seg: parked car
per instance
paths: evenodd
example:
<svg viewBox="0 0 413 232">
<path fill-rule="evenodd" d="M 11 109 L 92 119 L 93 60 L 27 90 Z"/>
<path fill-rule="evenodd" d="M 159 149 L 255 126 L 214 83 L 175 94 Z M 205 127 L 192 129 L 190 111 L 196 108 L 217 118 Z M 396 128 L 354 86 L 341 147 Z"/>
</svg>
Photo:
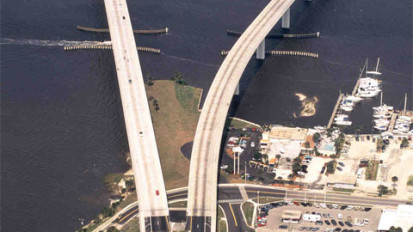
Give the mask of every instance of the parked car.
<svg viewBox="0 0 413 232">
<path fill-rule="evenodd" d="M 352 223 L 350 221 L 346 221 L 345 223 L 347 226 L 352 227 Z"/>
<path fill-rule="evenodd" d="M 334 220 L 331 220 L 332 225 L 334 226 L 338 225 L 337 224 L 336 220 L 332 219 Z"/>
<path fill-rule="evenodd" d="M 338 222 L 340 226 L 344 226 L 344 223 L 341 221 Z"/>
<path fill-rule="evenodd" d="M 347 208 L 347 207 L 348 206 L 344 205 L 340 207 L 340 210 L 343 210 Z"/>
<path fill-rule="evenodd" d="M 323 222 L 321 221 L 317 221 L 316 220 L 315 225 L 323 225 Z"/>
<path fill-rule="evenodd" d="M 345 167 L 345 164 L 342 162 L 338 162 L 338 163 L 341 167 Z"/>
<path fill-rule="evenodd" d="M 251 147 L 255 147 L 255 142 L 251 142 L 250 145 Z"/>
<path fill-rule="evenodd" d="M 337 215 L 338 219 L 343 219 L 343 215 L 340 213 Z"/>
<path fill-rule="evenodd" d="M 326 225 L 331 225 L 331 223 L 327 220 L 324 221 Z"/>
<path fill-rule="evenodd" d="M 279 229 L 287 229 L 289 227 L 286 225 L 281 225 L 280 224 Z"/>
<path fill-rule="evenodd" d="M 342 168 L 337 166 L 337 170 L 342 171 L 343 169 Z"/>
</svg>

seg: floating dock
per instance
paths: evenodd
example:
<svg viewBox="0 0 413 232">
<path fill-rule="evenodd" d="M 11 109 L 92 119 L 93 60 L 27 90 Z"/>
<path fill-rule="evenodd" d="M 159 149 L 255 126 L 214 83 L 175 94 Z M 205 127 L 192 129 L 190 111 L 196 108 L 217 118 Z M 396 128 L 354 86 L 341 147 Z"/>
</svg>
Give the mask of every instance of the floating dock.
<svg viewBox="0 0 413 232">
<path fill-rule="evenodd" d="M 338 98 L 334 108 L 332 114 L 328 123 L 327 128 L 331 128 L 332 125 L 338 109 L 341 102 L 344 96 L 343 92 L 342 94 L 341 92 Z"/>
</svg>

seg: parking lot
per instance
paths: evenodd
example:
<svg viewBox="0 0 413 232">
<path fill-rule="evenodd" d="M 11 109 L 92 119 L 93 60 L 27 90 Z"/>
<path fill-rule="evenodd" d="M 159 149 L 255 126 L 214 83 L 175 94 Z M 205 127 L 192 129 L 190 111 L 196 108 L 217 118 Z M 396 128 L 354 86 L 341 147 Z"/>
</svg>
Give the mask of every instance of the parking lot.
<svg viewBox="0 0 413 232">
<path fill-rule="evenodd" d="M 267 217 L 267 225 L 257 230 L 262 232 L 267 231 L 318 231 L 323 232 L 328 231 L 333 232 L 354 232 L 365 231 L 363 232 L 375 231 L 377 228 L 381 213 L 381 209 L 373 208 L 367 212 L 364 210 L 358 209 L 358 210 L 346 208 L 347 209 L 340 209 L 341 205 L 338 205 L 337 209 L 333 209 L 311 206 L 313 207 L 306 206 L 286 205 L 277 208 L 269 209 Z M 305 221 L 301 219 L 298 223 L 285 223 L 281 221 L 281 214 L 286 210 L 302 211 L 302 219 L 304 214 L 320 215 L 321 219 L 318 223 Z M 367 221 L 361 226 L 357 226 L 355 221 Z"/>
</svg>

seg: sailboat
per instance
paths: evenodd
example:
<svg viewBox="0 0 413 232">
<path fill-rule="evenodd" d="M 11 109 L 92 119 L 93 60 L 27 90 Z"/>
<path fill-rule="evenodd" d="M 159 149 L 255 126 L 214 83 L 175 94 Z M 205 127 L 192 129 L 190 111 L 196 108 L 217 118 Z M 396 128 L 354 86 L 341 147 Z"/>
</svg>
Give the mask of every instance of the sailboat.
<svg viewBox="0 0 413 232">
<path fill-rule="evenodd" d="M 359 82 L 360 81 L 358 89 L 357 94 L 358 97 L 367 98 L 377 96 L 380 91 L 381 93 L 381 84 L 379 80 L 371 77 L 368 77 L 369 74 L 376 76 L 382 74 L 379 72 L 379 68 L 380 58 L 378 58 L 375 71 L 369 71 L 367 70 L 367 66 L 368 62 L 366 61 L 365 67 L 366 67 L 365 77 L 361 78 L 360 78 Z"/>
</svg>

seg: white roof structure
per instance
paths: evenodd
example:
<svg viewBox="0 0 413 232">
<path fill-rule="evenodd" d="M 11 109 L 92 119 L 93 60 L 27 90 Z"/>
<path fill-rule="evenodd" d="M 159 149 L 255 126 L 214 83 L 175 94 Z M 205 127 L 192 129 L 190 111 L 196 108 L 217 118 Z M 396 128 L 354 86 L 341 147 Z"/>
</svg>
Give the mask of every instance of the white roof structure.
<svg viewBox="0 0 413 232">
<path fill-rule="evenodd" d="M 398 210 L 388 209 L 383 210 L 379 223 L 377 231 L 378 230 L 389 230 L 391 226 L 398 227 L 402 228 L 403 231 L 408 231 L 412 226 L 413 228 L 413 205 L 399 205 L 397 209 Z"/>
</svg>

